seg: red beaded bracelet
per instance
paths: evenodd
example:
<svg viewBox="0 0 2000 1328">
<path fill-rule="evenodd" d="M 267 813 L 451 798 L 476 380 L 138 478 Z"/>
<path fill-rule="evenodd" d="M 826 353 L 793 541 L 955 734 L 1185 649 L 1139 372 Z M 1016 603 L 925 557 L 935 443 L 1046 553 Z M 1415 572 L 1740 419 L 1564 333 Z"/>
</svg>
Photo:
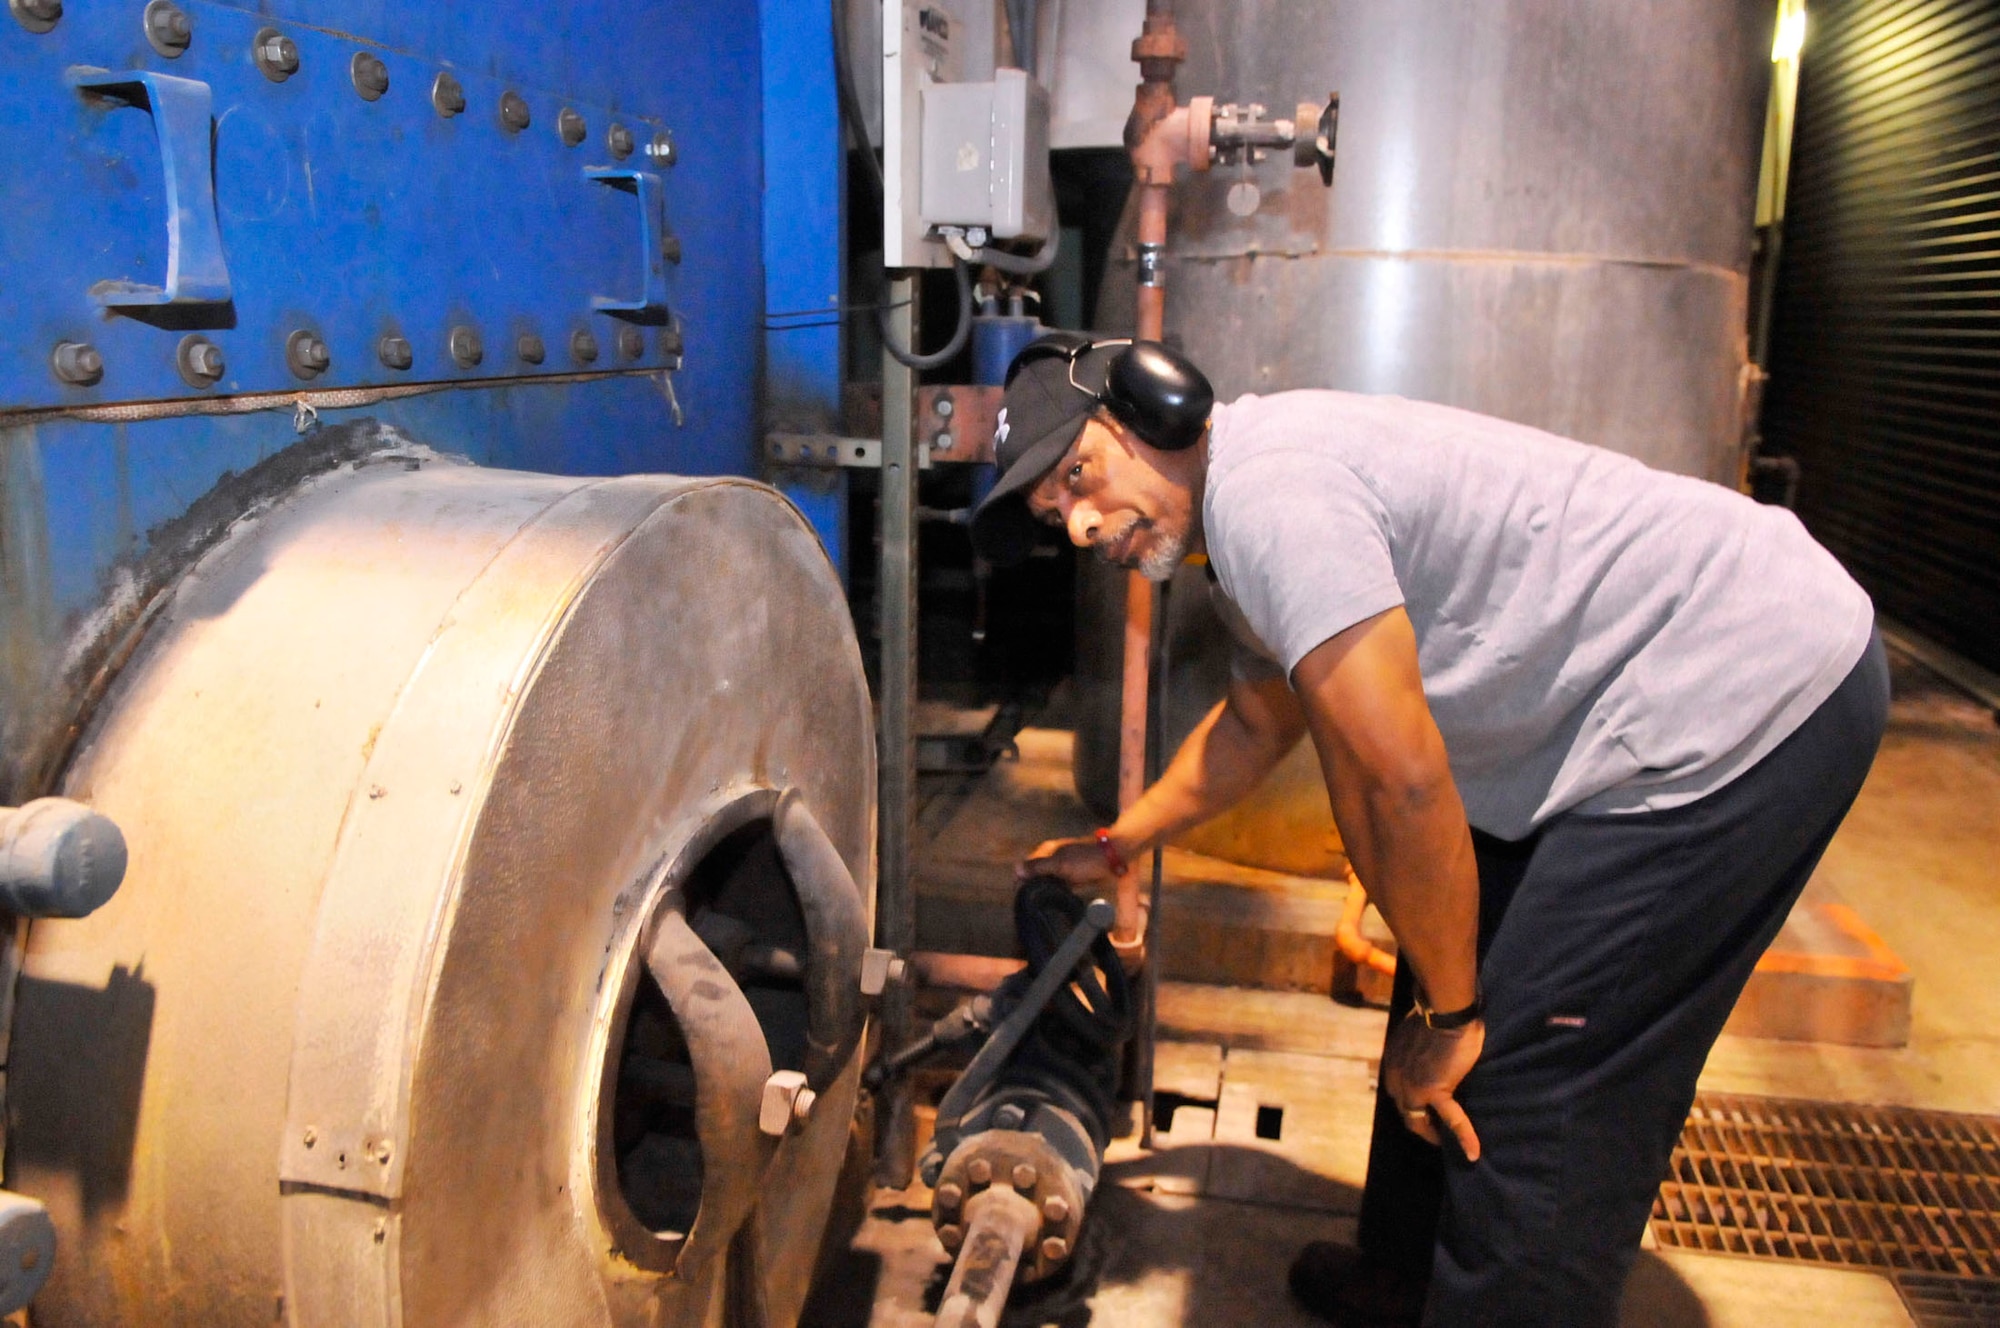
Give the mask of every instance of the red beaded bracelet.
<svg viewBox="0 0 2000 1328">
<path fill-rule="evenodd" d="M 1095 836 L 1103 852 L 1111 872 L 1116 876 L 1124 876 L 1129 872 L 1129 866 L 1112 842 L 1109 827 L 1100 827 L 1095 832 Z"/>
</svg>

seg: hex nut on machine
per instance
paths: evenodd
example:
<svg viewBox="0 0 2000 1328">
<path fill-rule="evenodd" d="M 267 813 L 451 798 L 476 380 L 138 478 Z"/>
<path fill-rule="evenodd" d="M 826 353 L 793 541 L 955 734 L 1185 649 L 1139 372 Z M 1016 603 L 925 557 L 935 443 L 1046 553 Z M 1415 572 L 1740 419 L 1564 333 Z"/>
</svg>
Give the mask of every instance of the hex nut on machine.
<svg viewBox="0 0 2000 1328">
<path fill-rule="evenodd" d="M 522 362 L 533 365 L 541 365 L 546 357 L 546 348 L 542 338 L 538 335 L 531 333 L 519 335 L 516 342 L 516 355 Z"/>
<path fill-rule="evenodd" d="M 569 346 L 572 359 L 581 364 L 592 364 L 598 359 L 600 352 L 597 340 L 591 332 L 579 329 L 571 335 Z"/>
<path fill-rule="evenodd" d="M 266 78 L 274 82 L 283 82 L 298 71 L 301 63 L 299 50 L 295 41 L 275 28 L 268 27 L 258 31 L 253 40 L 253 59 Z"/>
<path fill-rule="evenodd" d="M 149 43 L 157 53 L 167 58 L 176 58 L 190 47 L 192 36 L 192 21 L 189 15 L 170 0 L 151 0 L 143 12 L 144 31 Z"/>
<path fill-rule="evenodd" d="M 531 123 L 530 109 L 525 99 L 511 89 L 502 94 L 499 106 L 500 119 L 504 128 L 511 132 L 518 133 L 528 128 Z"/>
<path fill-rule="evenodd" d="M 222 378 L 227 368 L 221 348 L 199 334 L 189 334 L 181 339 L 176 348 L 176 368 L 181 377 L 189 386 L 199 389 L 211 387 Z"/>
<path fill-rule="evenodd" d="M 407 370 L 412 367 L 414 359 L 412 344 L 405 338 L 399 335 L 390 334 L 382 337 L 377 344 L 378 357 L 384 366 L 392 370 Z"/>
<path fill-rule="evenodd" d="M 62 382 L 75 386 L 91 386 L 102 380 L 104 367 L 101 353 L 88 343 L 64 341 L 58 343 L 51 354 L 50 362 L 53 373 Z"/>
<path fill-rule="evenodd" d="M 330 350 L 318 334 L 306 329 L 299 329 L 287 338 L 286 349 L 287 363 L 293 373 L 301 379 L 316 378 L 331 365 Z"/>
<path fill-rule="evenodd" d="M 587 123 L 582 115 L 572 108 L 566 107 L 559 112 L 557 123 L 558 134 L 564 144 L 569 147 L 576 147 L 584 141 L 588 134 Z"/>
<path fill-rule="evenodd" d="M 606 146 L 613 158 L 621 161 L 630 157 L 636 147 L 636 140 L 631 130 L 622 124 L 614 123 L 608 128 L 606 136 Z"/>
<path fill-rule="evenodd" d="M 450 71 L 440 71 L 434 80 L 431 95 L 432 104 L 439 115 L 444 118 L 452 118 L 464 112 L 467 103 L 463 85 Z"/>
<path fill-rule="evenodd" d="M 483 359 L 483 343 L 476 328 L 462 324 L 452 327 L 448 339 L 448 350 L 453 361 L 461 368 L 470 369 L 480 364 Z"/>
<path fill-rule="evenodd" d="M 45 33 L 53 29 L 64 13 L 62 0 L 8 0 L 9 8 L 18 22 L 27 30 L 34 33 Z"/>
<path fill-rule="evenodd" d="M 638 360 L 644 353 L 644 336 L 638 327 L 628 325 L 620 328 L 617 337 L 617 347 L 620 355 L 627 360 Z"/>
<path fill-rule="evenodd" d="M 369 52 L 356 52 L 350 63 L 350 75 L 355 90 L 365 100 L 374 101 L 386 94 L 390 85 L 390 75 L 386 64 L 378 57 Z"/>
</svg>

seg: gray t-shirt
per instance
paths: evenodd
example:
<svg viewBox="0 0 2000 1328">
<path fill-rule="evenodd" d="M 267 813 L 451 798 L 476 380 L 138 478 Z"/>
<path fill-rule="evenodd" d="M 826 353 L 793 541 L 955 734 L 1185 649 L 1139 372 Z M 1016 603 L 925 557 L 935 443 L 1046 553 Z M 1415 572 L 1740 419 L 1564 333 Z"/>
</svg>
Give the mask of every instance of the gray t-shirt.
<svg viewBox="0 0 2000 1328">
<path fill-rule="evenodd" d="M 1711 483 L 1652 470 L 1630 458 L 1504 421 L 1429 403 L 1321 390 L 1246 397 L 1214 411 L 1202 518 L 1214 577 L 1258 650 L 1288 674 L 1305 654 L 1348 627 L 1400 604 L 1413 622 L 1423 683 L 1472 825 L 1514 839 L 1559 812 L 1615 813 L 1662 809 L 1693 801 L 1738 776 L 1795 730 L 1839 684 L 1866 648 L 1874 622 L 1869 598 L 1793 516 Z"/>
</svg>

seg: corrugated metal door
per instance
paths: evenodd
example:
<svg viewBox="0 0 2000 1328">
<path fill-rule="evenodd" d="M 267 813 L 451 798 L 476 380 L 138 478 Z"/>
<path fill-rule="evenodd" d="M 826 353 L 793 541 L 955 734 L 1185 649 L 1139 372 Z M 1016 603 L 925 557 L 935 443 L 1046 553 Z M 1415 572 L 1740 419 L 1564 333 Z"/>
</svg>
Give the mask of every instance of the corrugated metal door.
<svg viewBox="0 0 2000 1328">
<path fill-rule="evenodd" d="M 1802 467 L 1797 509 L 1817 537 L 1842 558 L 1886 614 L 1991 669 L 2000 669 L 2000 208 L 2000 7 L 1989 0 L 1839 0 L 1812 6 L 1802 71 L 1763 426 L 1767 452 L 1794 455 Z"/>
</svg>

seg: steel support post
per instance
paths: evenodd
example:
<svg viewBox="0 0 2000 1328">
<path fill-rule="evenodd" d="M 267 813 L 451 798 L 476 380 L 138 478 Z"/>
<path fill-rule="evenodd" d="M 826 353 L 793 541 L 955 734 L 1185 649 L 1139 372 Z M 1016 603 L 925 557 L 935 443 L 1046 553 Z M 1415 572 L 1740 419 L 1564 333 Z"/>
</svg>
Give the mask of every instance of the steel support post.
<svg viewBox="0 0 2000 1328">
<path fill-rule="evenodd" d="M 915 805 L 915 750 L 913 725 L 916 685 L 916 457 L 913 421 L 914 371 L 883 353 L 882 444 L 880 501 L 878 734 L 880 851 L 877 903 L 878 945 L 905 956 L 914 948 L 916 932 L 911 855 Z M 907 1077 L 891 1086 L 878 1114 L 877 1183 L 900 1189 L 910 1182 L 915 1160 L 914 1119 Z M 916 275 L 900 271 L 887 282 L 888 336 L 901 345 L 914 345 Z M 907 983 L 890 985 L 881 1008 L 884 1051 L 893 1052 L 910 1039 L 913 995 Z"/>
</svg>

